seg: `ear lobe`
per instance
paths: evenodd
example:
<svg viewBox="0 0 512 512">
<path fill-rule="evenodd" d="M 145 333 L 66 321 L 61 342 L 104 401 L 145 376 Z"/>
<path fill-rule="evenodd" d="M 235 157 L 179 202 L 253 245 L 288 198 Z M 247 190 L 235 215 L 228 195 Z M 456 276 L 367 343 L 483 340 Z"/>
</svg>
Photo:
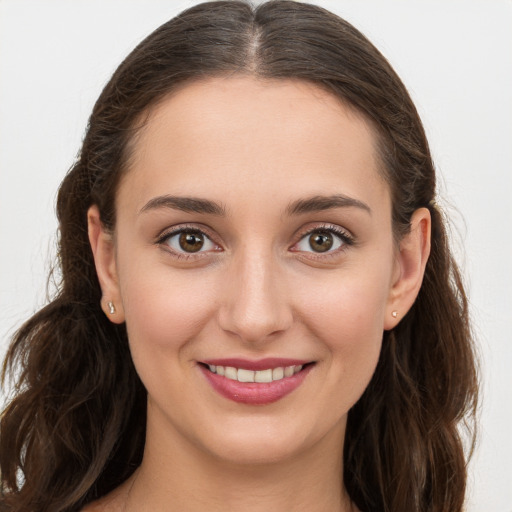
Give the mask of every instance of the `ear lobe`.
<svg viewBox="0 0 512 512">
<path fill-rule="evenodd" d="M 399 252 L 397 256 L 397 272 L 390 292 L 384 325 L 385 330 L 393 329 L 405 315 L 414 303 L 421 287 L 428 258 L 430 253 L 431 217 L 428 208 L 419 208 L 412 214 L 410 231 L 404 236 L 400 242 Z"/>
<path fill-rule="evenodd" d="M 114 242 L 111 235 L 104 227 L 101 221 L 98 207 L 94 205 L 89 208 L 87 216 L 88 224 L 88 235 L 95 263 L 96 270 L 102 293 L 101 307 L 104 312 L 113 323 L 119 324 L 124 322 L 124 311 L 122 305 L 121 296 L 119 288 L 115 256 L 115 249 Z"/>
</svg>

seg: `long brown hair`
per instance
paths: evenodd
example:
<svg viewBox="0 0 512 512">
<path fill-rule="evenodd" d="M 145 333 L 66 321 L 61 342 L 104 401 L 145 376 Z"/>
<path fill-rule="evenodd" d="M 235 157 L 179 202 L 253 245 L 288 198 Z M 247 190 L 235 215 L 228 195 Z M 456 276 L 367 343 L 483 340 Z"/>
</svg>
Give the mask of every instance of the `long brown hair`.
<svg viewBox="0 0 512 512">
<path fill-rule="evenodd" d="M 157 29 L 125 59 L 99 97 L 89 121 L 80 156 L 63 181 L 56 204 L 60 226 L 59 262 L 62 279 L 57 296 L 22 326 L 13 339 L 3 368 L 3 378 L 17 374 L 14 396 L 2 414 L 0 440 L 1 510 L 73 512 L 113 489 L 131 475 L 142 459 L 145 437 L 146 393 L 131 361 L 125 327 L 112 324 L 100 309 L 101 293 L 88 240 L 86 213 L 91 204 L 98 204 L 104 226 L 115 229 L 115 189 L 130 160 L 130 146 L 147 110 L 186 81 L 241 72 L 263 78 L 305 80 L 324 88 L 362 113 L 377 133 L 382 173 L 391 188 L 393 224 L 397 240 L 408 230 L 412 213 L 419 207 L 429 208 L 432 218 L 432 248 L 421 290 L 415 304 L 395 329 L 385 332 L 380 360 L 367 390 L 349 413 L 344 452 L 344 485 L 361 511 L 406 512 L 461 512 L 464 500 L 467 465 L 459 425 L 471 425 L 476 406 L 477 380 L 466 296 L 457 267 L 450 253 L 443 216 L 435 203 L 436 183 L 434 168 L 422 124 L 404 85 L 379 51 L 349 23 L 319 7 L 287 0 L 276 0 L 255 7 L 241 1 L 219 1 L 194 6 Z"/>
</svg>

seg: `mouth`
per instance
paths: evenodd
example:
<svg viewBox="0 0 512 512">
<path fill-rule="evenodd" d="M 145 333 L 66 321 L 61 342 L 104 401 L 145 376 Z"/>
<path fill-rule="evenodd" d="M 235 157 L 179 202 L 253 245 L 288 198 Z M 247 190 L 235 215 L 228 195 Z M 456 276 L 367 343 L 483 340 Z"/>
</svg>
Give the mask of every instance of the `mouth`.
<svg viewBox="0 0 512 512">
<path fill-rule="evenodd" d="M 279 400 L 299 387 L 316 362 L 278 359 L 270 359 L 254 362 L 230 359 L 200 362 L 198 365 L 213 389 L 226 398 L 236 402 L 257 405 L 267 404 Z"/>
<path fill-rule="evenodd" d="M 242 383 L 268 383 L 291 377 L 301 371 L 306 365 L 296 365 L 282 366 L 260 370 L 252 370 L 244 368 L 237 368 L 232 366 L 214 365 L 207 365 L 208 370 L 211 372 L 231 380 L 235 380 Z"/>
</svg>

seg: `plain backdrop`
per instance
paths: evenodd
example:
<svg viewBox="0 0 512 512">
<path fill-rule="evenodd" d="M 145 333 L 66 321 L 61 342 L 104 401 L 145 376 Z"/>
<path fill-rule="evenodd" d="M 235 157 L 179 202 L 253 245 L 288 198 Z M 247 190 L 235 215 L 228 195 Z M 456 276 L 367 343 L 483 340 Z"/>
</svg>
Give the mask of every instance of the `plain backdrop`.
<svg viewBox="0 0 512 512">
<path fill-rule="evenodd" d="M 440 178 L 441 205 L 447 207 L 453 222 L 453 243 L 469 287 L 472 314 L 482 360 L 482 404 L 479 448 L 472 460 L 468 512 L 512 512 L 512 397 L 512 1 L 508 0 L 336 0 L 315 2 L 343 16 L 364 32 L 389 59 L 412 94 L 426 127 Z M 56 224 L 54 205 L 57 186 L 78 152 L 88 116 L 100 91 L 121 59 L 146 35 L 182 9 L 198 2 L 178 0 L 0 0 L 0 356 L 5 352 L 9 336 L 20 323 L 45 302 L 46 273 L 55 255 Z"/>
</svg>

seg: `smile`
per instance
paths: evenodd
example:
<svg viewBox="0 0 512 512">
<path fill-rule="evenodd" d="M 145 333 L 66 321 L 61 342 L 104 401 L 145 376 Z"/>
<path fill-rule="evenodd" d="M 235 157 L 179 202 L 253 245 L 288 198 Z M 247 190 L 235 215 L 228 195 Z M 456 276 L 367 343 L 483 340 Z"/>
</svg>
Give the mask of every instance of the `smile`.
<svg viewBox="0 0 512 512">
<path fill-rule="evenodd" d="M 209 365 L 208 367 L 211 372 L 225 377 L 228 379 L 244 383 L 252 382 L 261 383 L 268 383 L 290 377 L 302 370 L 303 365 L 296 365 L 258 370 L 255 371 L 242 368 L 237 368 L 229 366 L 213 365 Z"/>
<path fill-rule="evenodd" d="M 253 362 L 236 359 L 201 362 L 198 366 L 213 390 L 225 398 L 235 402 L 253 405 L 261 405 L 273 403 L 283 398 L 299 387 L 304 381 L 307 375 L 314 366 L 314 362 L 285 359 L 269 359 Z"/>
</svg>

